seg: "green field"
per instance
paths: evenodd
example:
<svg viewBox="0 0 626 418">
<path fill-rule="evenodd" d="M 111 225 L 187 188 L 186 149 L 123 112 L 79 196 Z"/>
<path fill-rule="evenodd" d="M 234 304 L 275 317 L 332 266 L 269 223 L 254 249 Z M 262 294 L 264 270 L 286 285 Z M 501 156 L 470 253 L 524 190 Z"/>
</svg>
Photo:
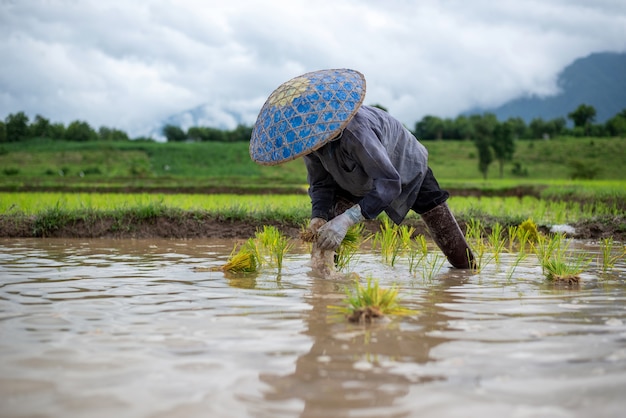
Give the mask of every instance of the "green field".
<svg viewBox="0 0 626 418">
<path fill-rule="evenodd" d="M 64 229 L 71 236 L 116 235 L 120 230 L 130 235 L 143 224 L 144 232 L 162 218 L 174 226 L 162 233 L 179 233 L 183 236 L 196 236 L 196 229 L 214 221 L 262 223 L 269 222 L 297 227 L 308 219 L 311 204 L 307 195 L 306 172 L 302 159 L 271 167 L 259 166 L 250 160 L 247 143 L 182 143 L 124 142 L 58 142 L 47 140 L 32 140 L 18 143 L 4 143 L 0 148 L 0 236 L 64 236 Z M 479 172 L 475 146 L 469 141 L 428 141 L 424 143 L 430 154 L 430 165 L 442 186 L 453 193 L 449 203 L 461 223 L 478 218 L 487 226 L 494 224 L 514 225 L 530 217 L 544 227 L 556 223 L 584 224 L 588 236 L 626 236 L 626 172 L 623 168 L 626 155 L 626 138 L 560 138 L 547 141 L 518 141 L 513 160 L 506 163 L 500 179 L 497 161 L 491 165 L 488 178 L 484 180 Z M 412 222 L 419 217 L 413 214 L 406 220 Z"/>
<path fill-rule="evenodd" d="M 31 140 L 17 143 L 6 143 L 0 146 L 0 187 L 4 190 L 19 190 L 27 188 L 104 189 L 122 191 L 126 188 L 172 190 L 187 188 L 233 187 L 248 190 L 268 188 L 306 188 L 306 173 L 302 159 L 271 167 L 260 166 L 251 161 L 248 152 L 248 144 L 244 142 L 228 143 L 213 142 L 197 143 L 109 142 L 72 142 L 41 140 Z M 471 141 L 424 141 L 430 155 L 429 164 L 444 187 L 488 190 L 509 189 L 523 185 L 535 189 L 577 177 L 616 181 L 610 188 L 621 188 L 626 176 L 623 164 L 626 159 L 626 138 L 560 138 L 544 141 L 517 141 L 513 160 L 504 164 L 502 178 L 500 178 L 498 162 L 491 163 L 487 181 L 479 171 L 476 148 Z"/>
</svg>

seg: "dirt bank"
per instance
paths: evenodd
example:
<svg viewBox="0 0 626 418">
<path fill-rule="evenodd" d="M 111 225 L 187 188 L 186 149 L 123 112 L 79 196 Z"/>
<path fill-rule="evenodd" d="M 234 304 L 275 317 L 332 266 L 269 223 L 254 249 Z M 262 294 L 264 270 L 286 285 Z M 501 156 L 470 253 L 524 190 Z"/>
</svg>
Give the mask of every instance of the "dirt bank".
<svg viewBox="0 0 626 418">
<path fill-rule="evenodd" d="M 246 239 L 254 236 L 255 232 L 264 225 L 273 225 L 286 235 L 294 238 L 299 236 L 301 225 L 294 223 L 285 222 L 250 220 L 234 220 L 206 217 L 199 217 L 194 213 L 183 213 L 176 216 L 157 216 L 147 219 L 122 219 L 106 216 L 88 219 L 74 219 L 52 224 L 43 222 L 35 216 L 0 215 L 0 237 L 12 238 L 25 237 L 86 238 L 176 238 L 180 239 L 201 238 L 225 238 Z M 592 219 L 572 225 L 576 231 L 572 238 L 595 240 L 610 237 L 617 241 L 626 242 L 626 215 L 608 218 Z M 416 227 L 416 232 L 428 236 L 427 228 L 420 219 L 410 219 L 404 223 Z M 380 224 L 376 221 L 366 221 L 366 229 L 372 233 L 378 230 Z M 496 223 L 497 219 L 480 219 L 482 225 L 486 225 L 489 233 L 489 225 Z M 458 219 L 462 229 L 466 229 L 466 220 Z M 539 226 L 543 232 L 549 232 L 549 226 Z"/>
</svg>

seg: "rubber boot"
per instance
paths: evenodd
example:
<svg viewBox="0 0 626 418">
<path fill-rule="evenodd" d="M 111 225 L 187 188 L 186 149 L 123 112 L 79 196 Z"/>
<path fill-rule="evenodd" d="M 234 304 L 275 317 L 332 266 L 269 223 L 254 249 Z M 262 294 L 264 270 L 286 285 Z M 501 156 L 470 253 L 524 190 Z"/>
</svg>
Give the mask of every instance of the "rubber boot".
<svg viewBox="0 0 626 418">
<path fill-rule="evenodd" d="M 449 209 L 448 205 L 444 202 L 436 207 L 421 215 L 421 217 L 427 226 L 433 239 L 453 267 L 461 269 L 475 268 L 475 259 L 455 218 Z"/>
</svg>

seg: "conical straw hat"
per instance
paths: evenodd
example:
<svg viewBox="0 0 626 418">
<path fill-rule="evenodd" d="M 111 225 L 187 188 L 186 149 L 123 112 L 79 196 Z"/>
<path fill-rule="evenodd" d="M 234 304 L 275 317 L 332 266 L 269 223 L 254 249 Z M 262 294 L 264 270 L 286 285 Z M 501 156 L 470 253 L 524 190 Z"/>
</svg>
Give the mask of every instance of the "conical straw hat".
<svg viewBox="0 0 626 418">
<path fill-rule="evenodd" d="M 263 165 L 276 165 L 305 155 L 319 148 L 333 139 L 340 133 L 361 106 L 366 92 L 365 78 L 361 73 L 350 69 L 329 69 L 307 73 L 289 80 L 278 87 L 269 97 L 261 109 L 253 129 L 250 144 L 250 156 L 256 162 Z"/>
</svg>

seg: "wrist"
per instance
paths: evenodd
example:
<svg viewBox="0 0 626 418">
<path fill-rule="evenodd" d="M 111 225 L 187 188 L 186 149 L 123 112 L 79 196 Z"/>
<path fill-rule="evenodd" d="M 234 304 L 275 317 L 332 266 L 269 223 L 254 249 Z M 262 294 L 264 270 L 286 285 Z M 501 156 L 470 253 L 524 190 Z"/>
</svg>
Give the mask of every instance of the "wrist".
<svg viewBox="0 0 626 418">
<path fill-rule="evenodd" d="M 353 224 L 355 224 L 364 220 L 365 219 L 363 215 L 362 214 L 361 209 L 359 204 L 356 204 L 344 212 L 344 213 L 348 218 L 352 220 Z"/>
</svg>

